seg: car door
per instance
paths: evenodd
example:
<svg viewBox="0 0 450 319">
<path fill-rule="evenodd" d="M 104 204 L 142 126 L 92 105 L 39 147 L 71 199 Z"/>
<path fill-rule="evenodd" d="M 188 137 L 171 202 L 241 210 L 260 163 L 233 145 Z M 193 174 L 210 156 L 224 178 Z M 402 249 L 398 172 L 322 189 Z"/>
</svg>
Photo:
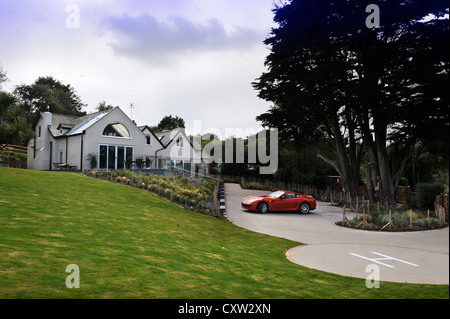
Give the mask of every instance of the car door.
<svg viewBox="0 0 450 319">
<path fill-rule="evenodd" d="M 284 200 L 285 202 L 284 194 L 276 198 L 270 198 L 268 202 L 269 202 L 269 210 L 272 211 L 281 211 L 285 210 L 285 205 Z"/>
<path fill-rule="evenodd" d="M 290 211 L 292 211 L 297 210 L 298 202 L 298 195 L 292 192 L 286 192 L 284 196 L 285 196 L 285 199 L 283 199 L 283 210 Z"/>
<path fill-rule="evenodd" d="M 290 192 L 286 192 L 278 198 L 273 198 L 269 204 L 270 210 L 275 211 L 287 211 L 294 210 L 297 204 L 297 202 L 294 198 L 295 194 Z"/>
</svg>

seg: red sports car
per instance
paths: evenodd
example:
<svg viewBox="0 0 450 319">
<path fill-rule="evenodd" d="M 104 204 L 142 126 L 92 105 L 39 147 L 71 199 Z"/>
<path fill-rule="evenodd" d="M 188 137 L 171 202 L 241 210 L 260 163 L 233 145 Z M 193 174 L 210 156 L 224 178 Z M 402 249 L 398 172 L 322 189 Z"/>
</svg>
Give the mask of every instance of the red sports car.
<svg viewBox="0 0 450 319">
<path fill-rule="evenodd" d="M 260 196 L 250 196 L 243 199 L 241 203 L 243 209 L 251 211 L 257 211 L 264 214 L 269 211 L 298 211 L 303 214 L 307 214 L 308 213 L 316 208 L 316 200 L 312 197 L 289 191 L 277 191 L 268 195 Z"/>
</svg>

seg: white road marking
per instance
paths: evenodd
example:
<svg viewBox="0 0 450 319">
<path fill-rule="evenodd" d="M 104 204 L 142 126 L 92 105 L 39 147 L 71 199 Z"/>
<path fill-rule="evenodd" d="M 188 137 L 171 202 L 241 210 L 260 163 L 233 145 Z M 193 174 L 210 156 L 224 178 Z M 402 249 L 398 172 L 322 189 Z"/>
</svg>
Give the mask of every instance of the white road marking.
<svg viewBox="0 0 450 319">
<path fill-rule="evenodd" d="M 370 258 L 359 255 L 354 253 L 350 253 L 351 255 L 380 264 L 390 268 L 394 268 L 396 267 L 382 262 L 379 261 L 381 260 L 385 261 L 386 260 L 391 260 L 400 262 L 406 264 L 416 267 L 420 266 L 419 265 L 412 263 L 396 258 L 392 257 L 382 254 L 375 252 L 373 252 L 371 253 L 380 256 L 384 257 L 382 258 Z"/>
</svg>

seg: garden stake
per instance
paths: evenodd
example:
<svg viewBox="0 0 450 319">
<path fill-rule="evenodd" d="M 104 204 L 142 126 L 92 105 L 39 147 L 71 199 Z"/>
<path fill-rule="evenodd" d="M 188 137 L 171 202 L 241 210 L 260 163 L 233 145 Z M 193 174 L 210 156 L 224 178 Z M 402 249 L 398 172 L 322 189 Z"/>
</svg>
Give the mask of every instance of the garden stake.
<svg viewBox="0 0 450 319">
<path fill-rule="evenodd" d="M 360 228 L 358 227 L 362 224 L 363 225 L 363 229 L 365 229 L 365 225 L 367 225 L 371 230 L 372 228 L 368 222 L 366 222 L 365 217 L 365 208 L 363 208 L 363 219 L 361 223 L 359 224 L 358 225 L 356 228 Z"/>
<path fill-rule="evenodd" d="M 389 222 L 387 224 L 382 227 L 382 231 L 385 227 L 389 226 L 389 230 L 393 229 L 392 228 L 392 223 L 391 214 L 391 210 L 389 210 Z"/>
<path fill-rule="evenodd" d="M 363 229 L 365 229 L 365 208 L 363 211 Z"/>
<path fill-rule="evenodd" d="M 410 226 L 409 224 L 410 227 L 408 228 L 412 229 L 412 210 L 410 210 Z"/>
<path fill-rule="evenodd" d="M 391 210 L 389 210 L 389 229 L 391 230 L 392 223 L 391 216 Z"/>
</svg>

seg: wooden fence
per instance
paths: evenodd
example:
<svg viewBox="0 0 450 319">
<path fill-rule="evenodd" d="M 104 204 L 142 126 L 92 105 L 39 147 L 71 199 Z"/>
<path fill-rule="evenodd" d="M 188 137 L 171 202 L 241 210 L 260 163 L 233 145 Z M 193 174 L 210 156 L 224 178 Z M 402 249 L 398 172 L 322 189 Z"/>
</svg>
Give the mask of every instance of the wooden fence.
<svg viewBox="0 0 450 319">
<path fill-rule="evenodd" d="M 446 222 L 449 223 L 448 201 L 448 194 L 444 194 L 442 193 L 436 197 L 435 206 L 435 210 L 439 212 L 440 211 L 443 217 L 444 219 L 445 217 Z"/>
<path fill-rule="evenodd" d="M 0 163 L 5 166 L 15 167 L 20 168 L 26 168 L 27 162 L 27 147 L 23 146 L 6 144 L 0 144 Z"/>
</svg>

